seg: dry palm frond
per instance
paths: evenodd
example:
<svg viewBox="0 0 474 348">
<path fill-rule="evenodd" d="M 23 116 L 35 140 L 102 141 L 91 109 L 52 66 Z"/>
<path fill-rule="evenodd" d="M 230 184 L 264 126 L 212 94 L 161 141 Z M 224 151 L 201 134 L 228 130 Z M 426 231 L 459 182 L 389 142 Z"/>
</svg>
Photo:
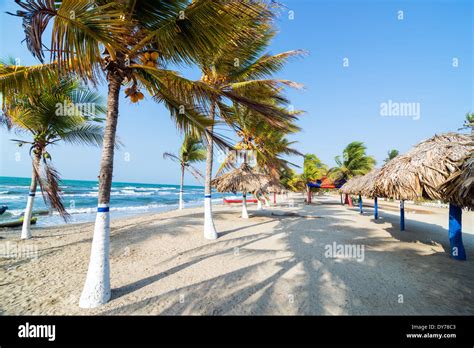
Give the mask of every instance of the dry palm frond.
<svg viewBox="0 0 474 348">
<path fill-rule="evenodd" d="M 61 179 L 59 173 L 50 165 L 46 159 L 43 159 L 43 164 L 41 167 L 40 162 L 34 162 L 34 174 L 42 192 L 42 195 L 46 205 L 58 211 L 62 218 L 67 222 L 70 216 L 66 210 L 62 201 L 61 196 L 61 191 L 59 183 Z"/>
<path fill-rule="evenodd" d="M 440 187 L 441 192 L 449 201 L 461 207 L 467 208 L 474 211 L 474 150 L 470 154 L 467 158 L 460 170 L 456 172 L 444 183 Z"/>
<path fill-rule="evenodd" d="M 469 136 L 456 133 L 445 133 L 447 134 L 437 135 L 418 144 L 407 153 L 403 155 L 398 156 L 383 166 L 376 178 L 376 186 L 374 192 L 376 196 L 387 197 L 403 200 L 413 200 L 423 198 L 427 199 L 447 201 L 449 199 L 439 190 L 439 186 L 446 182 L 453 174 L 460 170 L 467 156 L 474 148 L 471 138 Z"/>
<path fill-rule="evenodd" d="M 377 176 L 381 170 L 376 168 L 377 169 L 374 169 L 370 172 L 362 177 L 359 183 L 360 187 L 360 193 L 364 196 L 374 198 L 372 197 L 376 197 L 375 192 L 375 185 Z"/>
<path fill-rule="evenodd" d="M 240 168 L 230 171 L 218 177 L 211 181 L 211 185 L 216 188 L 218 192 L 231 192 L 235 193 L 240 192 L 249 192 L 253 193 L 262 192 L 262 189 L 270 183 L 269 177 L 266 175 L 255 173 L 248 164 L 244 163 Z"/>
</svg>

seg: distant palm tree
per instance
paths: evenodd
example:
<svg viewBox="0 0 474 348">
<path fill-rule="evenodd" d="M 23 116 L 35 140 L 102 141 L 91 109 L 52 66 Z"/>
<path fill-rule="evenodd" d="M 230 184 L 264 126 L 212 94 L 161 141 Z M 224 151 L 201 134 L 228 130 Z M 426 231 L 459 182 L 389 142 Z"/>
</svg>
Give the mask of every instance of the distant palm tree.
<svg viewBox="0 0 474 348">
<path fill-rule="evenodd" d="M 459 130 L 466 129 L 470 129 L 471 131 L 471 136 L 474 137 L 474 113 L 470 112 L 468 113 L 466 113 L 465 118 L 464 124 L 462 128 Z"/>
<path fill-rule="evenodd" d="M 184 205 L 183 198 L 183 194 L 184 178 L 185 170 L 187 170 L 198 180 L 202 179 L 204 178 L 200 171 L 195 168 L 190 164 L 203 161 L 206 159 L 206 150 L 203 145 L 201 140 L 191 136 L 185 136 L 183 143 L 180 149 L 179 155 L 174 154 L 166 152 L 163 154 L 163 158 L 167 159 L 168 158 L 173 160 L 179 163 L 181 167 L 180 191 L 179 194 L 179 210 L 183 209 Z"/>
<path fill-rule="evenodd" d="M 372 170 L 376 163 L 375 159 L 373 157 L 366 154 L 366 146 L 361 142 L 355 141 L 347 145 L 343 152 L 342 158 L 341 156 L 336 156 L 335 159 L 337 166 L 333 168 L 331 168 L 329 172 L 331 176 L 339 180 L 343 179 L 347 180 L 357 175 L 363 175 Z"/>
<path fill-rule="evenodd" d="M 262 54 L 275 34 L 270 24 L 270 15 L 265 14 L 265 8 L 257 12 L 257 18 L 243 23 L 242 32 L 238 32 L 235 38 L 231 40 L 219 50 L 202 58 L 199 62 L 202 73 L 201 83 L 206 86 L 220 92 L 209 98 L 210 109 L 209 118 L 213 122 L 217 117 L 231 125 L 233 121 L 233 108 L 226 103 L 230 101 L 252 111 L 252 117 L 258 117 L 274 127 L 281 129 L 287 128 L 287 122 L 296 118 L 296 116 L 261 98 L 262 94 L 267 95 L 267 91 L 273 91 L 287 86 L 295 88 L 302 88 L 300 84 L 287 80 L 274 78 L 273 74 L 281 70 L 290 58 L 304 54 L 303 50 L 295 50 L 282 53 L 276 55 Z M 213 161 L 213 140 L 210 136 L 213 132 L 212 124 L 208 129 L 205 191 L 204 237 L 208 239 L 217 239 L 217 234 L 212 217 L 211 185 Z M 250 36 L 244 33 L 253 33 Z"/>
<path fill-rule="evenodd" d="M 25 211 L 21 236 L 22 240 L 31 238 L 30 224 L 37 185 L 41 188 L 44 200 L 54 208 L 67 220 L 68 214 L 61 200 L 59 182 L 59 174 L 51 164 L 51 156 L 47 150 L 50 146 L 61 142 L 75 144 L 98 146 L 102 145 L 103 127 L 96 122 L 103 122 L 99 115 L 105 113 L 105 107 L 102 99 L 97 93 L 91 92 L 80 85 L 77 80 L 65 79 L 53 86 L 46 86 L 38 90 L 36 94 L 24 95 L 18 95 L 5 106 L 4 113 L 0 116 L 2 123 L 19 134 L 29 134 L 34 138 L 30 141 L 13 139 L 19 146 L 30 145 L 30 152 L 32 156 L 33 170 L 27 205 Z"/>
<path fill-rule="evenodd" d="M 384 161 L 386 163 L 393 159 L 394 158 L 399 155 L 399 151 L 395 149 L 393 149 L 389 151 L 388 150 L 387 157 Z"/>
</svg>

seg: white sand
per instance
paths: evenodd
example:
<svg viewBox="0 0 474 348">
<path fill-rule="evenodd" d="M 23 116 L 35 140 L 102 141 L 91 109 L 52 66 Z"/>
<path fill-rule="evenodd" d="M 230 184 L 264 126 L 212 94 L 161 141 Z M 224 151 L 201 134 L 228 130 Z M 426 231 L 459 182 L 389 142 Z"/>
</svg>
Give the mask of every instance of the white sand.
<svg viewBox="0 0 474 348">
<path fill-rule="evenodd" d="M 419 207 L 415 214 L 408 205 L 406 232 L 399 232 L 396 203 L 378 202 L 392 210 L 381 210 L 379 222 L 373 222 L 370 207 L 362 217 L 355 209 L 340 206 L 336 197 L 319 197 L 313 206 L 303 206 L 301 196 L 297 196 L 295 208 L 279 207 L 257 212 L 255 204 L 250 205 L 251 219 L 240 219 L 240 207 L 215 207 L 215 223 L 221 237 L 214 242 L 202 238 L 203 208 L 196 208 L 124 219 L 113 221 L 111 243 L 111 270 L 112 300 L 100 308 L 85 310 L 78 308 L 78 301 L 86 275 L 93 228 L 91 223 L 33 230 L 34 240 L 18 241 L 19 229 L 12 232 L 0 231 L 0 254 L 5 254 L 5 247 L 38 250 L 38 259 L 20 258 L 0 258 L 0 314 L 210 314 L 320 314 L 325 315 L 398 314 L 474 314 L 474 248 L 473 213 L 464 214 L 464 242 L 469 259 L 465 262 L 451 260 L 446 252 L 449 247 L 446 227 L 448 221 L 446 209 Z M 334 243 L 364 246 L 364 259 L 325 257 L 325 246 Z M 271 216 L 292 211 L 304 216 Z"/>
</svg>

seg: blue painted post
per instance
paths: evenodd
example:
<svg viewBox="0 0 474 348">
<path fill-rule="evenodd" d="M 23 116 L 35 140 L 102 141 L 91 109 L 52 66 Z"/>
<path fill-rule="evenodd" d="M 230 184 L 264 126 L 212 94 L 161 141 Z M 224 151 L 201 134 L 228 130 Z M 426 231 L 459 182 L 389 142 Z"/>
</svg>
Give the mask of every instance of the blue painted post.
<svg viewBox="0 0 474 348">
<path fill-rule="evenodd" d="M 378 218 L 378 199 L 376 196 L 374 199 L 374 219 L 377 220 Z"/>
<path fill-rule="evenodd" d="M 450 254 L 452 258 L 459 260 L 466 260 L 466 255 L 462 240 L 462 209 L 455 205 L 450 203 L 449 208 L 449 230 L 450 250 Z"/>
<path fill-rule="evenodd" d="M 363 203 L 362 198 L 360 193 L 359 195 L 359 206 L 360 214 L 364 213 L 363 212 Z"/>
<path fill-rule="evenodd" d="M 404 200 L 401 200 L 400 203 L 400 231 L 404 231 L 405 229 L 405 217 L 404 204 Z"/>
</svg>

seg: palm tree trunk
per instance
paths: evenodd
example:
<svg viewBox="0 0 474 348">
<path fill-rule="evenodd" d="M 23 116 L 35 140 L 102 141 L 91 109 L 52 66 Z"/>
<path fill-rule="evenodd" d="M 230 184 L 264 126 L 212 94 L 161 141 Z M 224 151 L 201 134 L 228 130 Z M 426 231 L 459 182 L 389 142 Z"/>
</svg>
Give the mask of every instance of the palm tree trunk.
<svg viewBox="0 0 474 348">
<path fill-rule="evenodd" d="M 213 128 L 212 124 L 208 129 L 209 133 L 207 135 L 206 133 L 207 143 L 206 172 L 205 181 L 204 213 L 204 238 L 209 239 L 217 239 L 217 234 L 213 220 L 212 215 L 211 185 L 212 176 L 213 156 L 213 140 L 212 138 Z M 215 102 L 212 102 L 210 113 L 210 118 L 213 122 L 215 118 Z"/>
<path fill-rule="evenodd" d="M 183 163 L 181 166 L 181 177 L 180 184 L 179 201 L 179 208 L 181 211 L 184 207 L 183 196 L 184 178 L 185 167 Z"/>
<path fill-rule="evenodd" d="M 109 212 L 110 194 L 112 182 L 114 151 L 119 105 L 119 97 L 122 78 L 121 78 L 109 72 L 108 83 L 108 91 L 106 125 L 104 135 L 99 178 L 98 206 L 91 250 L 90 260 L 85 284 L 81 296 L 79 305 L 83 308 L 93 308 L 105 303 L 110 299 L 111 292 L 110 287 L 109 250 L 110 228 L 110 217 Z"/>
<path fill-rule="evenodd" d="M 247 207 L 246 195 L 245 191 L 243 194 L 242 207 L 242 218 L 247 219 L 249 218 Z"/>
<path fill-rule="evenodd" d="M 41 155 L 39 154 L 35 154 L 32 165 L 33 166 L 32 175 L 28 198 L 23 218 L 23 222 L 21 234 L 21 239 L 29 239 L 32 237 L 31 230 L 31 221 L 32 215 L 35 196 L 37 187 L 36 172 L 35 168 L 39 168 L 40 161 Z"/>
</svg>

